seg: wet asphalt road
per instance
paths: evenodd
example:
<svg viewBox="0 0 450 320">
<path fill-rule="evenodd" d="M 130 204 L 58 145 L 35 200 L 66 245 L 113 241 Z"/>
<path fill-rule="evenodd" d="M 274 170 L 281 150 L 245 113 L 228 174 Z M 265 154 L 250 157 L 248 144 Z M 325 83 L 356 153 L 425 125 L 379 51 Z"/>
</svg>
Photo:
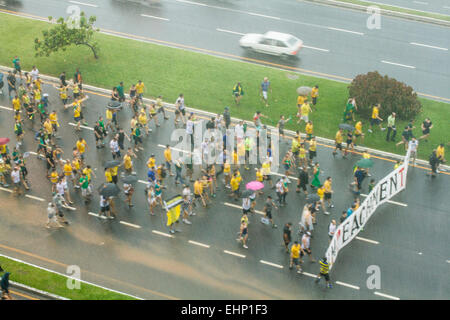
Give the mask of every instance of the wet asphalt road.
<svg viewBox="0 0 450 320">
<path fill-rule="evenodd" d="M 260 215 L 250 216 L 249 235 L 249 249 L 243 249 L 236 241 L 241 211 L 223 203 L 241 204 L 230 199 L 223 190 L 223 183 L 218 178 L 220 191 L 208 209 L 197 208 L 191 225 L 180 224 L 174 238 L 164 236 L 168 231 L 164 223 L 162 210 L 158 208 L 155 216 L 150 216 L 144 193 L 144 184 L 137 183 L 134 198 L 134 208 L 130 210 L 123 202 L 123 194 L 116 200 L 119 219 L 108 221 L 91 216 L 88 212 L 99 213 L 98 194 L 88 206 L 84 206 L 77 191 L 71 192 L 76 210 L 65 212 L 72 225 L 63 230 L 48 230 L 44 228 L 46 220 L 46 205 L 50 198 L 50 184 L 45 175 L 45 163 L 31 155 L 27 164 L 30 174 L 31 190 L 27 193 L 36 198 L 16 198 L 4 189 L 0 190 L 0 216 L 1 252 L 64 273 L 68 265 L 80 265 L 82 279 L 148 299 L 386 299 L 373 291 L 404 299 L 450 299 L 449 263 L 450 257 L 448 227 L 450 223 L 448 192 L 450 177 L 444 174 L 433 180 L 427 177 L 424 169 L 410 168 L 407 190 L 392 199 L 402 205 L 389 203 L 380 207 L 360 236 L 363 240 L 355 240 L 341 252 L 332 274 L 332 280 L 341 282 L 331 290 L 316 286 L 311 275 L 318 272 L 318 265 L 304 261 L 305 274 L 299 275 L 288 269 L 288 258 L 282 246 L 282 226 L 287 222 L 292 222 L 296 231 L 305 197 L 295 193 L 293 184 L 287 199 L 288 205 L 275 212 L 274 218 L 279 227 L 273 229 L 259 223 Z M 332 157 L 330 148 L 318 146 L 318 160 L 323 170 L 322 180 L 332 175 L 335 207 L 329 216 L 319 214 L 312 241 L 313 255 L 318 260 L 326 250 L 328 225 L 331 219 L 339 219 L 341 211 L 347 209 L 351 203 L 352 196 L 347 187 L 351 179 L 352 166 L 361 156 L 353 155 L 346 159 Z M 68 159 L 78 135 L 84 137 L 90 148 L 86 160 L 95 170 L 94 191 L 104 180 L 103 163 L 113 158 L 107 148 L 97 151 L 92 130 L 84 129 L 79 135 L 68 123 L 73 122 L 71 110 L 64 111 L 54 89 L 45 85 L 44 92 L 50 93 L 51 109 L 57 109 L 61 125 L 60 144 Z M 151 152 L 156 154 L 157 164 L 163 160 L 162 148 L 157 145 L 174 144 L 168 137 L 174 128 L 172 112 L 170 118 L 158 129 L 152 122 L 153 133 L 143 141 L 145 148 L 133 162 L 139 178 L 146 181 L 146 162 Z M 84 112 L 90 127 L 103 112 L 108 98 L 90 92 Z M 11 123 L 13 116 L 9 103 L 4 96 L 0 98 L 0 135 L 11 137 L 10 149 L 15 140 Z M 372 290 L 366 288 L 367 268 L 372 265 L 380 266 L 381 273 L 381 289 Z M 371 171 L 375 179 L 381 178 L 393 168 L 393 162 L 377 159 Z M 25 128 L 27 132 L 22 151 L 36 151 L 36 144 L 26 121 Z M 182 191 L 169 177 L 163 195 L 165 199 Z M 126 109 L 119 114 L 121 125 L 128 131 L 131 112 Z M 254 180 L 254 171 L 242 170 L 243 182 Z M 258 197 L 256 209 L 262 211 L 263 204 Z M 288 144 L 283 142 L 280 155 L 286 150 Z M 231 255 L 223 250 L 244 256 Z M 266 194 L 274 194 L 273 190 L 267 190 Z M 196 167 L 195 176 L 200 172 Z"/>
<path fill-rule="evenodd" d="M 317 72 L 334 79 L 351 79 L 358 74 L 375 70 L 405 82 L 413 87 L 417 92 L 449 99 L 450 69 L 449 59 L 450 37 L 448 28 L 429 24 L 382 16 L 380 29 L 367 29 L 367 13 L 297 1 L 206 1 L 164 0 L 144 6 L 137 1 L 114 0 L 88 1 L 61 1 L 51 0 L 37 1 L 25 0 L 23 1 L 5 1 L 5 9 L 46 17 L 67 16 L 66 9 L 71 5 L 76 5 L 88 14 L 97 16 L 97 25 L 103 29 L 111 30 L 152 39 L 168 41 L 173 43 L 233 55 L 237 60 L 241 57 L 299 68 L 306 73 Z M 269 30 L 290 33 L 302 39 L 306 47 L 302 49 L 296 58 L 286 60 L 261 54 L 244 51 L 237 42 L 243 33 L 263 33 Z"/>
</svg>

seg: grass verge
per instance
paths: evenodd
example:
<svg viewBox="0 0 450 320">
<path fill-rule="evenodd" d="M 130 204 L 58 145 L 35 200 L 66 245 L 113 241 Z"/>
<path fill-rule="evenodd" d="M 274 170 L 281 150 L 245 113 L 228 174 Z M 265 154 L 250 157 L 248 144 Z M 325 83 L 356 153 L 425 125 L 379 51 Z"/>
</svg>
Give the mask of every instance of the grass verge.
<svg viewBox="0 0 450 320">
<path fill-rule="evenodd" d="M 382 9 L 403 13 L 420 16 L 427 17 L 439 20 L 448 21 L 450 22 L 450 16 L 441 14 L 423 11 L 406 8 L 395 6 L 382 4 L 375 2 L 355 0 L 336 0 L 337 2 L 341 2 L 355 4 L 365 6 L 376 6 Z"/>
<path fill-rule="evenodd" d="M 268 116 L 263 122 L 269 125 L 276 125 L 281 114 L 295 118 L 297 93 L 295 89 L 301 86 L 310 86 L 319 85 L 320 95 L 317 110 L 309 117 L 314 123 L 314 135 L 334 139 L 348 95 L 348 84 L 242 62 L 230 60 L 178 49 L 100 34 L 96 35 L 100 49 L 100 59 L 95 60 L 88 48 L 72 47 L 64 52 L 59 52 L 49 57 L 35 58 L 33 45 L 35 37 L 41 37 L 41 31 L 52 26 L 47 23 L 4 14 L 0 14 L 2 21 L 0 29 L 5 44 L 0 52 L 0 64 L 12 67 L 12 61 L 15 55 L 20 55 L 23 69 L 30 70 L 33 65 L 37 65 L 41 73 L 57 76 L 64 70 L 70 78 L 78 66 L 81 70 L 85 83 L 105 88 L 112 88 L 122 80 L 127 88 L 139 79 L 146 84 L 146 97 L 155 97 L 162 94 L 165 101 L 174 102 L 179 93 L 183 93 L 188 106 L 221 114 L 225 105 L 231 106 L 231 116 L 250 120 L 257 109 Z M 450 116 L 450 108 L 448 104 L 420 98 L 424 112 L 417 117 L 414 135 L 421 136 L 420 124 L 425 117 L 430 117 L 434 125 L 428 142 L 420 143 L 418 158 L 427 159 L 432 150 L 440 143 L 450 141 L 450 133 L 448 129 L 448 120 Z M 365 146 L 372 148 L 400 154 L 404 154 L 404 147 L 395 147 L 394 143 L 385 143 L 385 133 L 376 128 L 372 134 L 367 133 L 369 119 L 363 119 L 363 129 L 366 133 Z M 265 107 L 259 94 L 260 83 L 265 76 L 269 77 L 273 91 L 269 96 L 270 107 Z M 242 83 L 245 93 L 240 106 L 235 106 L 231 89 L 238 80 Z M 285 125 L 287 129 L 304 131 L 304 124 L 298 126 L 294 120 Z M 396 139 L 400 139 L 401 129 L 406 125 L 406 121 L 397 121 L 398 132 Z"/>
<path fill-rule="evenodd" d="M 10 280 L 66 298 L 73 300 L 136 300 L 132 297 L 120 294 L 94 286 L 85 283 L 81 283 L 80 289 L 69 290 L 66 284 L 68 278 L 60 275 L 56 274 L 9 259 L 5 257 L 0 257 L 0 265 L 5 271 L 11 273 Z"/>
</svg>

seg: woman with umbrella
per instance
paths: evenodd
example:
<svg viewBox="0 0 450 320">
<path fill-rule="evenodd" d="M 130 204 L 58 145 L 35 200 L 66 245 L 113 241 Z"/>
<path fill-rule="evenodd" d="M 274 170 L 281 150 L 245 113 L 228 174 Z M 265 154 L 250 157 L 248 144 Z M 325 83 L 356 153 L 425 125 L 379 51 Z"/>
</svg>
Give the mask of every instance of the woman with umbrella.
<svg viewBox="0 0 450 320">
<path fill-rule="evenodd" d="M 313 170 L 313 181 L 311 183 L 311 187 L 314 188 L 319 188 L 321 185 L 321 183 L 319 179 L 320 172 L 320 168 L 319 163 L 315 163 Z"/>
</svg>

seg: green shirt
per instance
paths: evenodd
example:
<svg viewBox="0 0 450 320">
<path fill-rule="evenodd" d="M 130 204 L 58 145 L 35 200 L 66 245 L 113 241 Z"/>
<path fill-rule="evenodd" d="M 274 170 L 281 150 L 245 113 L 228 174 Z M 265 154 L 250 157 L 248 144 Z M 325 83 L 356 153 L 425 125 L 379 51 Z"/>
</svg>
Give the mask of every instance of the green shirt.
<svg viewBox="0 0 450 320">
<path fill-rule="evenodd" d="M 39 111 L 43 114 L 45 113 L 45 111 L 44 104 L 40 103 L 38 106 Z"/>
<path fill-rule="evenodd" d="M 20 67 L 20 60 L 21 59 L 17 58 L 13 60 L 13 62 L 15 69 L 19 69 Z"/>
<path fill-rule="evenodd" d="M 87 176 L 85 177 L 81 177 L 79 181 L 81 185 L 82 190 L 83 189 L 87 189 L 89 185 L 89 182 Z"/>
<path fill-rule="evenodd" d="M 396 126 L 395 125 L 395 116 L 394 118 L 391 114 L 388 118 L 387 126 L 390 127 Z"/>
</svg>

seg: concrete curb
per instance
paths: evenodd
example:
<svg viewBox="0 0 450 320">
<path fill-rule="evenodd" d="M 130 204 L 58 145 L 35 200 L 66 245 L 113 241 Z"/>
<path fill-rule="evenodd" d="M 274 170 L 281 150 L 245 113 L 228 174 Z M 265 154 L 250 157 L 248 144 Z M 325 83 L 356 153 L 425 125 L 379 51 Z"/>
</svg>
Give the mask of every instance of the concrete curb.
<svg viewBox="0 0 450 320">
<path fill-rule="evenodd" d="M 400 12 L 384 9 L 380 9 L 380 13 L 384 15 L 396 17 L 411 20 L 428 23 L 434 24 L 447 27 L 450 27 L 450 21 L 448 21 L 422 16 Z M 350 9 L 367 12 L 367 9 L 369 6 L 355 4 L 338 1 L 332 0 L 302 0 L 304 1 L 335 6 Z M 373 4 L 375 7 L 376 3 Z M 409 10 L 414 10 L 413 8 Z"/>
<path fill-rule="evenodd" d="M 404 156 L 365 147 L 356 146 L 355 149 L 356 151 L 361 152 L 368 150 L 372 154 L 387 158 L 394 160 L 403 160 Z M 83 89 L 87 89 L 93 91 L 101 93 L 106 94 L 110 96 L 112 92 L 111 90 L 97 87 L 85 84 L 83 84 Z M 210 117 L 217 115 L 214 113 L 189 107 L 185 107 L 187 111 L 196 113 L 197 114 L 201 114 Z M 331 146 L 334 146 L 335 144 L 334 140 L 316 136 L 316 140 L 317 142 Z M 55 83 L 59 83 L 59 79 L 48 75 L 40 74 L 41 79 Z M 416 159 L 416 163 L 430 168 L 428 161 Z M 164 102 L 164 106 L 170 109 L 175 110 L 176 108 L 174 104 L 170 103 Z M 291 137 L 295 137 L 295 132 L 291 130 L 284 130 L 286 135 Z M 10 71 L 13 69 L 0 65 L 0 71 Z M 231 117 L 232 123 L 237 123 L 243 119 Z M 145 98 L 143 100 L 148 103 L 151 102 L 156 102 L 156 100 Z M 253 126 L 253 122 L 245 120 L 242 120 L 251 127 Z M 445 165 L 441 165 L 441 168 L 445 168 L 446 171 L 450 170 L 450 166 Z M 267 125 L 267 128 L 273 130 L 277 130 L 277 128 L 272 126 Z M 304 137 L 306 136 L 303 132 L 301 135 Z M 128 97 L 129 98 L 128 94 L 124 94 Z M 23 69 L 22 72 L 26 72 Z M 315 1 L 317 0 L 310 0 Z"/>
<path fill-rule="evenodd" d="M 36 294 L 45 298 L 49 300 L 71 300 L 67 298 L 66 298 L 44 291 L 34 288 L 25 285 L 14 281 L 9 281 L 11 285 L 11 286 L 28 292 L 32 294 Z"/>
</svg>

